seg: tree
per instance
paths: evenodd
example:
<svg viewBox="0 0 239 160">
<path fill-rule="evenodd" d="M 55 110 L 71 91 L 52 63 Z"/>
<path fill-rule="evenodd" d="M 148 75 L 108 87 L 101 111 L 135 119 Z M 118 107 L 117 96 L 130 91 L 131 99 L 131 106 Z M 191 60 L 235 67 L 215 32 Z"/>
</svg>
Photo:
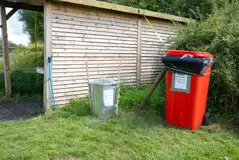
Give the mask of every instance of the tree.
<svg viewBox="0 0 239 160">
<path fill-rule="evenodd" d="M 158 12 L 166 13 L 195 19 L 204 19 L 206 18 L 211 14 L 214 2 L 214 0 L 119 0 L 101 0 L 107 2 L 134 7 L 139 8 L 150 10 Z"/>
<path fill-rule="evenodd" d="M 29 11 L 25 10 L 21 10 L 19 16 L 19 20 L 23 22 L 24 24 L 23 31 L 28 34 L 29 34 L 31 42 L 33 43 L 38 41 L 43 42 L 44 40 L 44 14 L 40 12 Z"/>
<path fill-rule="evenodd" d="M 8 46 L 11 47 L 17 47 L 18 45 L 13 42 L 9 41 L 8 42 Z M 0 38 L 0 48 L 2 48 L 2 38 Z"/>
<path fill-rule="evenodd" d="M 139 8 L 165 13 L 191 18 L 198 19 L 206 19 L 211 13 L 213 4 L 218 1 L 218 0 L 100 0 L 103 1 L 128 6 Z M 41 41 L 42 43 L 44 40 L 44 14 L 40 12 L 21 10 L 20 13 L 19 20 L 23 22 L 24 22 L 24 26 L 23 30 L 28 34 L 29 34 L 31 42 Z"/>
<path fill-rule="evenodd" d="M 169 9 L 166 8 L 168 13 L 176 15 L 190 18 L 197 19 L 201 20 L 206 18 L 211 14 L 213 5 L 213 1 L 211 0 L 174 0 L 176 1 L 172 1 L 171 7 L 167 8 Z"/>
</svg>

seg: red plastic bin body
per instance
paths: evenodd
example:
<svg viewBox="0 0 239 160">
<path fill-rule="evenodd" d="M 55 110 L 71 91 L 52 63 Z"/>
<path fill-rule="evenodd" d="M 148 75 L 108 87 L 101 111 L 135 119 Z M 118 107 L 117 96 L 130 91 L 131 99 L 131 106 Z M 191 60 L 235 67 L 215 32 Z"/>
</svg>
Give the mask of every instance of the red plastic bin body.
<svg viewBox="0 0 239 160">
<path fill-rule="evenodd" d="M 191 82 L 190 89 L 189 93 L 180 92 L 174 91 L 171 90 L 172 84 L 172 77 L 173 73 L 171 72 L 167 72 L 166 75 L 166 118 L 167 124 L 172 125 L 183 128 L 187 128 L 191 130 L 195 130 L 201 125 L 206 109 L 206 105 L 208 93 L 208 90 L 210 78 L 211 67 L 207 67 L 209 68 L 204 72 L 205 76 L 198 76 L 192 75 L 191 78 Z M 213 59 L 212 55 L 206 52 L 197 52 L 177 50 L 168 50 L 166 55 L 173 56 L 182 56 L 186 54 L 190 54 L 194 56 L 195 57 L 201 58 L 206 57 L 210 57 Z"/>
</svg>

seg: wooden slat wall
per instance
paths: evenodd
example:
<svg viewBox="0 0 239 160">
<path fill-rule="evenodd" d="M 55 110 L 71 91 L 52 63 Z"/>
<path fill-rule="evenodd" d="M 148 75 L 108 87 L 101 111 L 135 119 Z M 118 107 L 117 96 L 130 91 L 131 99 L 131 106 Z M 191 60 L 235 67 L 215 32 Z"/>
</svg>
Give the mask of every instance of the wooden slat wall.
<svg viewBox="0 0 239 160">
<path fill-rule="evenodd" d="M 137 60 L 137 52 L 141 51 L 142 56 L 141 63 L 141 82 L 146 83 L 150 82 L 158 72 L 162 65 L 160 61 L 160 57 L 163 53 L 163 48 L 157 38 L 144 20 L 142 21 L 141 30 L 141 46 L 138 46 L 138 20 L 139 20 L 138 16 L 124 13 L 119 13 L 82 6 L 75 6 L 68 4 L 56 4 L 58 3 L 52 5 L 52 50 L 53 62 L 52 71 L 53 83 L 57 105 L 62 105 L 69 102 L 72 99 L 82 97 L 88 95 L 88 81 L 93 79 L 104 78 L 112 78 L 118 81 L 120 76 L 121 83 L 132 84 L 136 84 Z M 153 20 L 153 25 L 155 25 L 160 35 L 164 37 L 163 40 L 174 34 L 172 28 L 172 23 L 159 20 L 160 21 Z"/>
<path fill-rule="evenodd" d="M 175 26 L 172 22 L 160 20 L 150 19 L 149 20 L 152 24 L 155 29 L 155 30 L 167 47 L 164 46 L 164 45 L 156 35 L 152 28 L 149 26 L 145 19 L 142 23 L 141 44 L 141 83 L 150 83 L 154 81 L 156 77 L 160 72 L 161 68 L 162 69 L 163 65 L 161 61 L 161 57 L 166 54 L 165 50 L 169 45 L 167 42 L 168 38 L 174 37 L 175 35 Z"/>
<path fill-rule="evenodd" d="M 68 5 L 64 6 L 55 4 L 53 5 L 52 26 L 52 45 L 53 63 L 52 70 L 53 82 L 57 104 L 60 105 L 68 102 L 72 99 L 88 95 L 88 79 L 105 78 L 112 78 L 116 80 L 120 77 L 121 82 L 125 83 L 136 84 L 136 68 L 137 46 L 137 16 L 125 16 L 125 14 L 117 14 L 113 12 L 108 12 L 90 8 L 80 7 L 75 7 Z"/>
</svg>

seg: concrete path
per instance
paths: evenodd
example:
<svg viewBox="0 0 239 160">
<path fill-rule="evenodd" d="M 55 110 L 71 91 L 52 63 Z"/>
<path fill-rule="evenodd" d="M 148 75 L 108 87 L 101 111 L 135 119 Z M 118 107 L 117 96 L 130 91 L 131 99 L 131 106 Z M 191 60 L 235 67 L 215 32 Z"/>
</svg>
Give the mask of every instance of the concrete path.
<svg viewBox="0 0 239 160">
<path fill-rule="evenodd" d="M 8 104 L 0 104 L 0 122 L 10 121 L 23 120 L 31 117 L 35 115 L 40 114 L 43 110 L 43 103 L 39 101 L 27 101 L 25 102 L 14 103 Z"/>
</svg>

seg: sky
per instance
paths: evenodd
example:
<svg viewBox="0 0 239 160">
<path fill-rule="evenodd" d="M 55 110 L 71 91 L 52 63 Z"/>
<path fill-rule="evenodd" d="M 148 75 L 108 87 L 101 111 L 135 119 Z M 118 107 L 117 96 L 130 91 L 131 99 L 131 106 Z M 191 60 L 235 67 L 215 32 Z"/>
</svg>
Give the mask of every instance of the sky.
<svg viewBox="0 0 239 160">
<path fill-rule="evenodd" d="M 23 33 L 23 22 L 20 22 L 18 19 L 19 13 L 17 12 L 7 21 L 8 37 L 9 41 L 13 42 L 17 44 L 19 44 L 28 45 L 30 42 L 29 36 L 25 33 Z M 11 9 L 12 8 L 6 8 L 6 12 L 8 13 Z M 2 37 L 1 33 L 0 31 L 0 36 Z"/>
</svg>

